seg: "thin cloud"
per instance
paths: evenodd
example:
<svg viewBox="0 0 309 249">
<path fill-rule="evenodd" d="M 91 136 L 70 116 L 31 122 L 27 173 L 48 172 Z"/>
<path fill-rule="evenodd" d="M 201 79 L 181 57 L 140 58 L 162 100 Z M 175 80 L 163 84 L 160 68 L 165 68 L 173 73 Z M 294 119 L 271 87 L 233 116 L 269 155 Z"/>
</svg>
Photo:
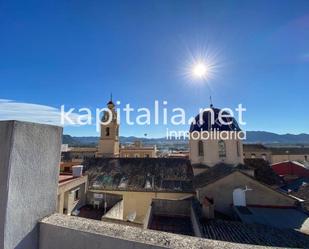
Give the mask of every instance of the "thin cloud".
<svg viewBox="0 0 309 249">
<path fill-rule="evenodd" d="M 63 126 L 61 123 L 61 110 L 50 106 L 28 103 L 16 102 L 16 101 L 4 99 L 0 99 L 0 120 L 13 120 L 26 121 L 30 122 L 48 124 L 60 126 Z M 73 124 L 68 122 L 64 123 L 64 126 L 76 125 L 78 120 L 83 120 L 87 117 L 74 113 L 70 113 L 69 118 L 75 123 Z"/>
</svg>

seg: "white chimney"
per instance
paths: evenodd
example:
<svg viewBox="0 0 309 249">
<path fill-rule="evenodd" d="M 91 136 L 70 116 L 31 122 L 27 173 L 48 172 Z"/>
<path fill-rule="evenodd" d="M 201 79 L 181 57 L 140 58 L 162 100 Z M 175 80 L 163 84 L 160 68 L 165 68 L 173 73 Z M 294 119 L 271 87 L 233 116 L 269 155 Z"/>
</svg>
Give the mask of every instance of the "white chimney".
<svg viewBox="0 0 309 249">
<path fill-rule="evenodd" d="M 75 165 L 77 166 L 72 166 L 72 171 L 73 177 L 81 177 L 83 172 L 83 165 Z"/>
</svg>

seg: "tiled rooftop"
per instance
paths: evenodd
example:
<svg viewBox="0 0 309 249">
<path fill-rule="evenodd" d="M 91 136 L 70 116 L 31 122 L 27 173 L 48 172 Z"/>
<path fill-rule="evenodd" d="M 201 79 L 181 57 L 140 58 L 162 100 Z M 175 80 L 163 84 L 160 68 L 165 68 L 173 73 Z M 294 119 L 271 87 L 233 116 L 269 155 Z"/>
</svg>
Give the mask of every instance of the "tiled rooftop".
<svg viewBox="0 0 309 249">
<path fill-rule="evenodd" d="M 234 221 L 212 220 L 203 223 L 203 230 L 205 238 L 216 240 L 227 241 L 238 243 L 281 247 L 304 248 L 308 248 L 309 242 L 309 236 L 291 229 L 279 229 L 264 225 L 252 224 L 245 224 L 240 222 Z"/>
<path fill-rule="evenodd" d="M 239 165 L 235 167 L 235 166 L 222 163 L 221 163 L 209 168 L 204 172 L 199 174 L 194 177 L 194 186 L 198 188 L 204 186 L 221 178 L 237 170 L 242 169 L 251 169 L 245 165 Z"/>
<path fill-rule="evenodd" d="M 59 182 L 58 180 L 59 184 L 67 181 L 73 179 L 73 178 L 72 174 L 60 174 L 59 177 Z"/>
<path fill-rule="evenodd" d="M 287 228 L 299 230 L 308 234 L 309 234 L 309 218 L 307 214 L 294 208 L 276 208 L 258 207 L 254 207 L 248 206 L 250 207 L 243 207 L 248 210 L 248 212 L 244 212 L 239 209 L 239 207 L 235 207 L 235 211 L 243 222 L 252 224 L 254 223 L 258 224 L 262 224 L 284 229 Z"/>
<path fill-rule="evenodd" d="M 269 163 L 263 159 L 260 159 L 257 158 L 253 159 L 244 159 L 244 163 L 250 167 L 251 168 L 255 170 L 255 178 L 259 181 L 269 185 L 275 185 L 279 186 L 283 184 L 282 180 L 281 179 L 272 169 Z"/>
<path fill-rule="evenodd" d="M 180 192 L 193 192 L 192 181 L 193 175 L 190 161 L 186 159 L 176 158 L 94 158 L 92 159 L 88 159 L 84 164 L 86 172 L 89 178 L 89 187 L 97 189 L 127 190 L 138 191 L 153 191 L 153 190 L 165 192 L 165 191 Z"/>
<path fill-rule="evenodd" d="M 268 148 L 270 149 L 273 155 L 288 155 L 286 154 L 295 155 L 301 155 L 305 154 L 309 155 L 309 147 L 272 147 Z"/>
<path fill-rule="evenodd" d="M 303 199 L 304 200 L 305 200 L 303 204 L 305 209 L 306 209 L 309 214 L 309 183 L 307 184 L 306 184 L 300 187 L 297 192 L 292 192 L 292 194 L 299 198 Z"/>
<path fill-rule="evenodd" d="M 67 184 L 83 177 L 84 177 L 86 176 L 77 177 L 73 177 L 73 175 L 71 174 L 60 174 L 59 177 L 58 181 L 58 185 L 61 186 Z"/>
</svg>

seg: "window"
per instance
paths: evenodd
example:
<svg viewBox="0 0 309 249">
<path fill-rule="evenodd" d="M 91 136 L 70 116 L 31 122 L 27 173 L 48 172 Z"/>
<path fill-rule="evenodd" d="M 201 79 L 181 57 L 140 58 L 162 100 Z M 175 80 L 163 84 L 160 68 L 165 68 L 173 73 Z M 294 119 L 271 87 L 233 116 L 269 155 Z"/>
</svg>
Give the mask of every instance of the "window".
<svg viewBox="0 0 309 249">
<path fill-rule="evenodd" d="M 139 158 L 139 154 L 135 154 L 135 158 Z"/>
<path fill-rule="evenodd" d="M 110 135 L 110 128 L 108 126 L 105 130 L 105 135 L 108 136 Z"/>
<path fill-rule="evenodd" d="M 224 141 L 222 140 L 221 139 L 218 143 L 219 151 L 219 157 L 221 158 L 226 157 L 226 146 Z"/>
<path fill-rule="evenodd" d="M 203 141 L 200 140 L 198 143 L 198 156 L 204 156 L 204 146 L 203 148 L 204 144 L 203 146 Z"/>
<path fill-rule="evenodd" d="M 251 155 L 252 160 L 253 159 L 257 157 L 256 156 L 253 152 Z"/>
<path fill-rule="evenodd" d="M 145 154 L 145 157 L 148 158 L 150 157 L 149 154 Z"/>
<path fill-rule="evenodd" d="M 306 162 L 307 160 L 307 155 L 304 156 L 305 160 Z"/>
</svg>

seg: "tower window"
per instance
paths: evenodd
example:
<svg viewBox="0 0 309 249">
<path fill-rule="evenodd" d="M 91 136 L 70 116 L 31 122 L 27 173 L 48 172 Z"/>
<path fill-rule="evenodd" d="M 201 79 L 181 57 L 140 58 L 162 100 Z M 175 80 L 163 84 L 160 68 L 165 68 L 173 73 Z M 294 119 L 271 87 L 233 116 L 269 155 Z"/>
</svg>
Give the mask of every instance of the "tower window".
<svg viewBox="0 0 309 249">
<path fill-rule="evenodd" d="M 226 145 L 224 141 L 222 140 L 221 139 L 218 143 L 219 151 L 219 157 L 221 158 L 226 157 Z"/>
<path fill-rule="evenodd" d="M 105 135 L 108 136 L 110 135 L 110 128 L 108 126 L 105 130 Z"/>
<path fill-rule="evenodd" d="M 198 143 L 198 156 L 204 156 L 204 152 L 203 141 L 200 140 Z"/>
</svg>

